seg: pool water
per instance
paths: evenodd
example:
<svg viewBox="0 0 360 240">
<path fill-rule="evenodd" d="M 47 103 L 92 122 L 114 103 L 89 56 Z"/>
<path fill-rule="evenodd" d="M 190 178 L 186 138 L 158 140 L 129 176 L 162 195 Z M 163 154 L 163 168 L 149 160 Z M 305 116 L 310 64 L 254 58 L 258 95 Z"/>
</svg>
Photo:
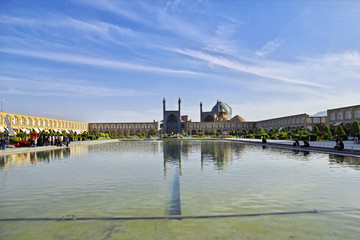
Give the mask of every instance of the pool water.
<svg viewBox="0 0 360 240">
<path fill-rule="evenodd" d="M 12 218 L 15 221 L 0 221 L 0 239 L 267 239 L 357 239 L 360 234 L 360 210 L 360 183 L 360 158 L 341 157 L 332 155 L 266 148 L 225 141 L 187 141 L 169 140 L 167 141 L 146 141 L 109 143 L 74 147 L 52 151 L 13 155 L 0 158 L 0 220 Z M 334 212 L 270 215 L 276 213 L 310 211 L 337 210 Z M 37 220 L 41 218 L 63 218 L 75 218 L 74 221 Z M 181 216 L 215 216 L 208 218 L 181 218 Z M 112 219 L 115 217 L 136 217 L 136 219 Z M 236 217 L 215 217 L 221 215 L 242 215 Z M 29 221 L 20 221 L 19 218 L 33 218 Z M 258 213 L 258 216 L 242 216 Z M 149 217 L 159 217 L 159 219 L 145 219 Z M 80 221 L 76 218 L 87 218 Z"/>
</svg>

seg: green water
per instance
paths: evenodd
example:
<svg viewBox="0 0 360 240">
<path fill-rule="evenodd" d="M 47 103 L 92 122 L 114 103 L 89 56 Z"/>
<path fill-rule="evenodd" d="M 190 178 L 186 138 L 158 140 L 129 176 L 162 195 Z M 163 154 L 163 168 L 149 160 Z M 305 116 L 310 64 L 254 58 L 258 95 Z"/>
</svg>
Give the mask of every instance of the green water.
<svg viewBox="0 0 360 240">
<path fill-rule="evenodd" d="M 337 157 L 324 154 L 299 152 L 225 142 L 193 141 L 157 141 L 155 142 L 124 142 L 75 147 L 39 153 L 18 154 L 0 158 L 0 219 L 11 218 L 39 218 L 43 217 L 58 218 L 69 215 L 80 217 L 120 217 L 124 216 L 139 217 L 164 216 L 169 213 L 170 202 L 173 196 L 174 176 L 179 175 L 181 210 L 183 216 L 247 214 L 296 211 L 360 209 L 360 158 Z M 344 212 L 225 218 L 193 219 L 171 220 L 167 219 L 153 220 L 26 221 L 0 222 L 0 239 L 261 239 L 357 239 L 360 234 L 360 211 L 355 211 Z"/>
</svg>

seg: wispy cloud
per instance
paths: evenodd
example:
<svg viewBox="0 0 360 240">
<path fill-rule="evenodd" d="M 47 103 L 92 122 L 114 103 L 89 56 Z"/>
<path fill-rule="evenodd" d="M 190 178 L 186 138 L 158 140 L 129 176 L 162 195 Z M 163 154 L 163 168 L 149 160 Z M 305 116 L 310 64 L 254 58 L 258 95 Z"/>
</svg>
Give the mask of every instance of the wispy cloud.
<svg viewBox="0 0 360 240">
<path fill-rule="evenodd" d="M 144 17 L 138 14 L 134 11 L 132 9 L 132 4 L 137 5 L 142 5 L 131 1 L 117 1 L 99 0 L 93 1 L 81 0 L 77 0 L 79 3 L 98 9 L 104 10 L 129 19 L 135 22 L 144 22 L 146 21 Z"/>
<path fill-rule="evenodd" d="M 283 42 L 283 40 L 277 38 L 271 41 L 266 42 L 264 46 L 260 49 L 255 52 L 256 55 L 263 58 L 267 57 L 269 55 L 274 52 L 280 47 Z"/>
<path fill-rule="evenodd" d="M 0 76 L 0 82 L 2 82 L 2 85 L 8 85 L 9 87 L 6 93 L 9 94 L 21 95 L 42 96 L 51 96 L 74 97 L 102 97 L 137 96 L 141 96 L 152 95 L 144 90 L 109 87 L 96 85 L 82 80 L 72 79 L 31 79 L 10 77 L 4 76 Z"/>
<path fill-rule="evenodd" d="M 99 58 L 86 57 L 84 56 L 61 53 L 47 52 L 31 51 L 12 49 L 0 49 L 0 52 L 2 52 L 31 57 L 44 59 L 48 60 L 68 63 L 79 64 L 91 65 L 100 67 L 131 70 L 137 71 L 152 72 L 168 74 L 175 74 L 196 75 L 200 75 L 201 73 L 191 71 L 183 70 L 176 70 L 167 68 L 163 68 L 150 66 L 140 65 L 118 61 Z"/>
<path fill-rule="evenodd" d="M 173 51 L 192 57 L 205 61 L 209 64 L 226 68 L 234 71 L 238 71 L 258 76 L 290 83 L 305 85 L 316 87 L 324 87 L 326 86 L 312 82 L 308 82 L 304 80 L 300 80 L 295 78 L 292 78 L 285 74 L 280 73 L 285 73 L 283 69 L 273 68 L 275 66 L 255 65 L 251 65 L 243 64 L 239 62 L 225 58 L 226 57 L 212 55 L 199 51 L 188 50 L 188 49 L 183 50 L 177 49 L 173 49 Z"/>
</svg>

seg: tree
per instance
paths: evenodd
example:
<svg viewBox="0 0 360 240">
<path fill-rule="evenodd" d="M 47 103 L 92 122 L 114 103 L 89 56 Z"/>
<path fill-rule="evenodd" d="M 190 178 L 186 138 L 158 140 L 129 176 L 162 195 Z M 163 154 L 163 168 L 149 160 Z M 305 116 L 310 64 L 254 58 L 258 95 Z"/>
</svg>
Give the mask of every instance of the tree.
<svg viewBox="0 0 360 240">
<path fill-rule="evenodd" d="M 182 129 L 181 134 L 182 136 L 186 136 L 187 135 L 185 131 L 183 130 Z"/>
<path fill-rule="evenodd" d="M 338 126 L 335 133 L 337 136 L 342 136 L 346 135 L 346 134 L 342 126 L 343 125 L 338 125 Z"/>
<path fill-rule="evenodd" d="M 152 128 L 149 130 L 149 135 L 153 136 L 157 134 L 157 133 L 156 129 Z"/>
<path fill-rule="evenodd" d="M 261 126 L 258 130 L 259 135 L 260 134 L 264 134 L 265 132 L 263 128 Z"/>
<path fill-rule="evenodd" d="M 317 134 L 319 133 L 319 129 L 318 126 L 315 126 L 312 132 L 312 133 Z"/>
<path fill-rule="evenodd" d="M 350 135 L 353 137 L 355 137 L 355 135 L 360 133 L 360 126 L 358 121 L 356 119 L 351 125 L 350 131 Z"/>
</svg>

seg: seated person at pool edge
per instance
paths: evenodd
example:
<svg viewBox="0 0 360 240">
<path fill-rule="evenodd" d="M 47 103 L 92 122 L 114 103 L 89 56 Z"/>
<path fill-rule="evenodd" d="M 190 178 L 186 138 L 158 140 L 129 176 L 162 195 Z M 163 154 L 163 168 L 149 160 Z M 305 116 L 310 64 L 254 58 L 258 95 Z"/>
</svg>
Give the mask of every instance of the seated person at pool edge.
<svg viewBox="0 0 360 240">
<path fill-rule="evenodd" d="M 309 145 L 308 141 L 304 140 L 303 143 L 305 144 L 301 147 L 310 147 L 310 143 Z"/>
</svg>

